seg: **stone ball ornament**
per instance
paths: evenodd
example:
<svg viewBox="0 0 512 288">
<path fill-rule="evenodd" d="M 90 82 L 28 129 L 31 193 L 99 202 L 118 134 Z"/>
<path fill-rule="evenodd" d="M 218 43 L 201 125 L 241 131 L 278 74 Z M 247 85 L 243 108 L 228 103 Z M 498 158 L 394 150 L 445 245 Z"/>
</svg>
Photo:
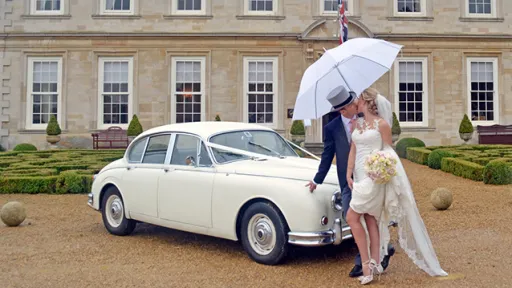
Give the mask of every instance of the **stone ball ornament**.
<svg viewBox="0 0 512 288">
<path fill-rule="evenodd" d="M 26 210 L 24 206 L 21 202 L 13 201 L 7 203 L 1 208 L 0 213 L 0 218 L 4 224 L 10 227 L 14 227 L 18 226 L 25 220 L 26 216 Z"/>
<path fill-rule="evenodd" d="M 445 188 L 440 187 L 434 190 L 431 194 L 431 202 L 434 207 L 438 210 L 445 210 L 449 208 L 452 205 L 453 201 L 453 196 L 451 191 Z"/>
</svg>

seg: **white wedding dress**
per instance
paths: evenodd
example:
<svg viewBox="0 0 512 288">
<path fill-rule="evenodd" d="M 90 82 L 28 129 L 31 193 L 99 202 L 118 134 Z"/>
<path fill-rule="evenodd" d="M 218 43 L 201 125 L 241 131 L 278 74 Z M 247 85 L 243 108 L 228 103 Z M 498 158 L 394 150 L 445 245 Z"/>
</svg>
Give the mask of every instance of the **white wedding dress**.
<svg viewBox="0 0 512 288">
<path fill-rule="evenodd" d="M 387 254 L 390 237 L 388 226 L 391 220 L 397 222 L 399 241 L 401 247 L 415 264 L 431 276 L 444 276 L 448 275 L 440 266 L 435 252 L 422 219 L 418 211 L 411 186 L 400 159 L 393 148 L 384 143 L 378 128 L 379 120 L 374 123 L 367 123 L 360 117 L 358 123 L 352 134 L 352 140 L 356 146 L 356 152 L 354 172 L 354 183 L 350 205 L 351 209 L 360 214 L 369 214 L 375 217 L 379 226 L 380 238 L 380 263 Z M 364 167 L 364 162 L 367 156 L 374 150 L 382 150 L 387 152 L 397 159 L 397 175 L 386 184 L 376 184 L 366 174 Z M 392 119 L 391 104 L 382 95 L 378 95 L 377 104 L 379 114 L 391 127 Z M 362 216 L 361 221 L 366 232 L 369 253 L 369 238 L 364 219 Z"/>
</svg>

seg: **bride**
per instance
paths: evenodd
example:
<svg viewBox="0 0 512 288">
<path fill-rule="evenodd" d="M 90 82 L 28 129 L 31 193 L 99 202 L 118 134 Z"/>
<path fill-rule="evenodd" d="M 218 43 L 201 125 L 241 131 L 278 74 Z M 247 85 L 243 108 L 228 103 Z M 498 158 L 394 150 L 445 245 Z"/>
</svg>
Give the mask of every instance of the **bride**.
<svg viewBox="0 0 512 288">
<path fill-rule="evenodd" d="M 391 146 L 392 142 L 391 128 L 392 122 L 392 113 L 389 101 L 372 88 L 367 88 L 361 95 L 357 104 L 359 112 L 363 112 L 365 116 L 358 119 L 352 133 L 352 141 L 347 170 L 347 182 L 352 191 L 352 198 L 346 219 L 351 228 L 363 262 L 363 276 L 358 277 L 362 285 L 372 282 L 374 273 L 381 274 L 383 270 L 380 264 L 387 252 L 387 246 L 390 239 L 388 223 L 392 220 L 398 223 L 398 233 L 400 245 L 414 263 L 431 276 L 444 276 L 448 275 L 440 266 L 426 229 L 416 206 L 414 195 L 405 171 L 397 155 Z M 364 160 L 374 150 L 382 150 L 389 153 L 397 159 L 396 169 L 397 173 L 387 184 L 376 184 L 367 175 L 364 168 Z"/>
</svg>

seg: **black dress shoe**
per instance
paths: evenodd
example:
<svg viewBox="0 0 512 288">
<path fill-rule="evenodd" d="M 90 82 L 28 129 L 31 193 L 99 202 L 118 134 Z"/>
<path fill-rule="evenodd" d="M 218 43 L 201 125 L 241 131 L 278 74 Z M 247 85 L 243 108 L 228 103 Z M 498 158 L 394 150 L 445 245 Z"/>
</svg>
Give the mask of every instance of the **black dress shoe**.
<svg viewBox="0 0 512 288">
<path fill-rule="evenodd" d="M 350 270 L 349 276 L 355 278 L 353 277 L 358 277 L 363 275 L 362 266 L 360 265 L 355 265 L 351 271 Z"/>
<path fill-rule="evenodd" d="M 389 264 L 390 257 L 394 255 L 395 251 L 395 248 L 391 246 L 388 250 L 388 255 L 387 255 L 384 257 L 382 263 L 381 261 L 381 265 L 385 271 Z"/>
</svg>

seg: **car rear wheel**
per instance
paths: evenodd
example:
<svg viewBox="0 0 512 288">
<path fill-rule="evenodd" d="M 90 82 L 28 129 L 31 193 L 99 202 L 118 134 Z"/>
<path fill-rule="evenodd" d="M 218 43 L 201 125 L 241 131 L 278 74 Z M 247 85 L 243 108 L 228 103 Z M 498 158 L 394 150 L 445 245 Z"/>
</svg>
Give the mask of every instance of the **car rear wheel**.
<svg viewBox="0 0 512 288">
<path fill-rule="evenodd" d="M 114 187 L 109 187 L 106 192 L 102 200 L 102 216 L 103 222 L 107 230 L 112 234 L 120 236 L 124 236 L 128 235 L 132 233 L 136 226 L 136 221 L 129 219 L 125 218 L 125 212 L 124 203 L 122 198 L 118 190 Z"/>
<path fill-rule="evenodd" d="M 252 259 L 258 263 L 269 265 L 275 265 L 281 262 L 286 256 L 288 248 L 287 241 L 288 241 L 287 228 L 285 221 L 275 206 L 270 203 L 257 202 L 253 204 L 245 211 L 242 219 L 241 232 L 241 241 L 244 249 Z"/>
</svg>

